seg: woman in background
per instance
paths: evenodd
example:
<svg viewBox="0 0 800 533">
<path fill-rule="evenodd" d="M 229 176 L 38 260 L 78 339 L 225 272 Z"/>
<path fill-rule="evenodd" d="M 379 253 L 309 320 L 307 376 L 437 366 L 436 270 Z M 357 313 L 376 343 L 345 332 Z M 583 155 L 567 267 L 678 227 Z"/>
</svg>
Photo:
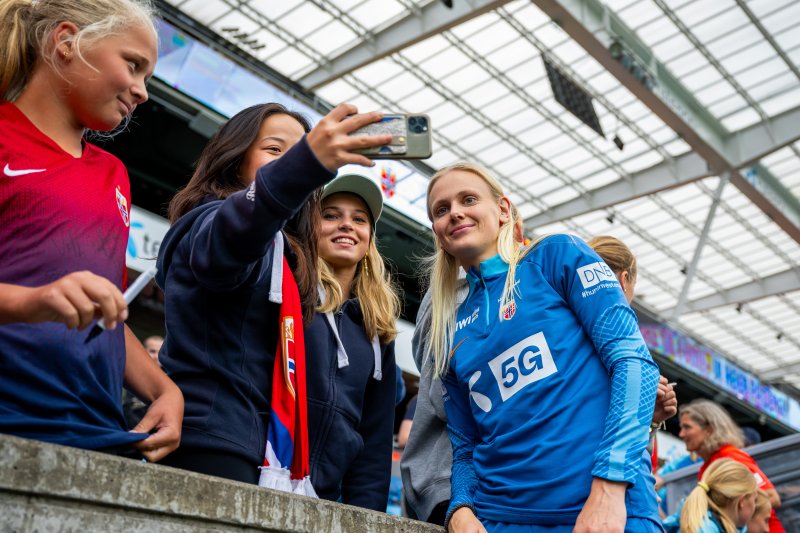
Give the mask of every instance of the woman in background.
<svg viewBox="0 0 800 533">
<path fill-rule="evenodd" d="M 697 453 L 704 461 L 699 470 L 699 478 L 716 461 L 722 458 L 730 458 L 743 464 L 751 471 L 758 483 L 758 487 L 766 493 L 772 506 L 770 521 L 770 533 L 783 533 L 784 530 L 774 511 L 781 503 L 780 497 L 769 479 L 758 466 L 752 457 L 740 449 L 743 445 L 743 436 L 741 431 L 724 408 L 709 400 L 697 399 L 681 407 L 679 413 L 681 431 L 678 436 L 686 443 L 687 451 Z"/>
</svg>

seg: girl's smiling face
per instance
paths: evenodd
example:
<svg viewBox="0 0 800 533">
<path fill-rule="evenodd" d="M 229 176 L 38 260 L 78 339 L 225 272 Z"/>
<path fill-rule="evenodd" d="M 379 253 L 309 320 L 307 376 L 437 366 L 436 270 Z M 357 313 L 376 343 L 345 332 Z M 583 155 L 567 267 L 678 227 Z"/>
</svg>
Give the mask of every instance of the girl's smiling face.
<svg viewBox="0 0 800 533">
<path fill-rule="evenodd" d="M 342 192 L 333 194 L 324 199 L 322 205 L 322 218 L 319 231 L 318 250 L 319 256 L 330 264 L 334 269 L 341 268 L 355 268 L 367 253 L 372 233 L 372 224 L 368 207 L 361 197 L 352 193 Z"/>
<path fill-rule="evenodd" d="M 101 131 L 110 131 L 120 124 L 136 107 L 148 99 L 146 84 L 153 72 L 157 58 L 157 46 L 155 36 L 150 28 L 135 25 L 123 33 L 110 35 L 84 44 L 79 50 L 72 44 L 63 41 L 55 50 L 63 66 L 58 70 L 62 82 L 60 89 L 71 113 L 75 128 L 86 128 Z M 60 25 L 58 30 L 66 34 L 77 29 L 71 23 L 65 22 Z"/>
<path fill-rule="evenodd" d="M 280 113 L 269 115 L 262 123 L 258 135 L 248 148 L 245 154 L 239 170 L 239 174 L 243 183 L 248 185 L 255 180 L 257 170 L 268 163 L 279 158 L 302 138 L 305 133 L 303 125 L 291 116 Z"/>
</svg>

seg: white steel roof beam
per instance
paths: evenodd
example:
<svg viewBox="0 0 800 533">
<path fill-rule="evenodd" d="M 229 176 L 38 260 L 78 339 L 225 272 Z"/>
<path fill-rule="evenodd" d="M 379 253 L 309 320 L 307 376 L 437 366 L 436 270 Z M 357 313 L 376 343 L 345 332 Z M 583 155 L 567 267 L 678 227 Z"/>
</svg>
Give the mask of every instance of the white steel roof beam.
<svg viewBox="0 0 800 533">
<path fill-rule="evenodd" d="M 800 140 L 800 107 L 796 107 L 782 113 L 733 133 L 726 136 L 723 142 L 723 150 L 732 165 L 738 168 L 752 164 L 766 156 L 799 140 Z"/>
<path fill-rule="evenodd" d="M 367 39 L 336 57 L 330 59 L 322 65 L 299 80 L 300 84 L 309 89 L 315 90 L 355 70 L 448 29 L 506 4 L 509 0 L 460 0 L 453 3 L 452 8 L 448 8 L 440 1 L 431 2 L 420 8 L 418 12 L 408 15 L 375 34 L 371 39 Z"/>
<path fill-rule="evenodd" d="M 702 252 L 709 234 L 711 226 L 721 199 L 723 190 L 730 177 L 729 173 L 725 172 L 721 177 L 717 189 L 715 193 L 700 236 L 698 240 L 692 260 L 687 269 L 684 283 L 676 305 L 672 311 L 671 319 L 675 320 L 683 311 L 690 286 L 698 266 Z"/>
<path fill-rule="evenodd" d="M 527 230 L 532 231 L 539 227 L 617 204 L 661 191 L 681 186 L 711 175 L 705 160 L 695 153 L 691 152 L 675 158 L 670 162 L 665 162 L 632 174 L 629 179 L 621 179 L 589 192 L 528 218 L 525 225 Z"/>
<path fill-rule="evenodd" d="M 765 382 L 776 382 L 781 381 L 785 378 L 800 371 L 800 361 L 786 365 L 787 364 L 780 365 L 776 368 L 759 374 L 760 379 Z"/>
<path fill-rule="evenodd" d="M 691 152 L 641 171 L 631 174 L 628 179 L 622 179 L 563 203 L 529 218 L 525 226 L 530 229 L 576 216 L 665 190 L 682 186 L 712 175 L 707 163 L 697 153 Z M 738 166 L 748 165 L 800 139 L 800 107 L 798 107 L 729 135 L 722 142 Z M 788 203 L 775 211 L 794 218 L 792 224 L 800 226 L 800 203 L 761 165 L 757 164 L 743 172 L 742 177 L 752 183 L 739 187 L 757 188 L 762 196 L 774 192 L 771 202 L 777 204 Z"/>
<path fill-rule="evenodd" d="M 744 303 L 772 296 L 800 290 L 800 271 L 795 268 L 775 274 L 750 282 L 701 298 L 686 303 L 683 312 L 687 313 L 704 311 L 727 305 Z M 674 310 L 666 310 L 664 314 L 669 316 Z"/>
<path fill-rule="evenodd" d="M 789 235 L 798 242 L 800 242 L 800 201 L 787 189 L 764 167 L 758 164 L 741 172 L 731 173 L 731 182 L 770 218 Z"/>
<path fill-rule="evenodd" d="M 780 196 L 781 192 L 773 194 L 756 189 L 739 171 L 736 158 L 731 156 L 726 149 L 725 142 L 729 136 L 726 130 L 658 60 L 649 48 L 621 20 L 617 15 L 598 0 L 531 0 L 543 11 L 642 102 L 691 146 L 693 150 L 707 161 L 712 174 L 719 175 L 729 171 L 731 182 L 771 217 L 784 231 L 800 243 L 800 227 L 794 221 L 800 214 L 782 211 L 783 206 L 772 204 L 770 198 Z M 637 79 L 611 54 L 610 47 L 615 42 L 620 43 L 653 78 L 654 83 L 646 85 Z M 793 127 L 800 133 L 800 122 Z"/>
</svg>

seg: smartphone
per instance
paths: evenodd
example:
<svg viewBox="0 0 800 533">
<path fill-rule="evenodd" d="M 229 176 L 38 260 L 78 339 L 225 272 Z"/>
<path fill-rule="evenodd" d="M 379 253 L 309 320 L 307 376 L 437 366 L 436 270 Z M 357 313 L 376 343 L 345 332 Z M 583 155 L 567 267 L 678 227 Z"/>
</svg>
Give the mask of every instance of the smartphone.
<svg viewBox="0 0 800 533">
<path fill-rule="evenodd" d="M 383 119 L 377 122 L 369 124 L 351 133 L 350 135 L 373 135 L 392 134 L 392 141 L 387 145 L 360 150 L 357 151 L 373 159 L 425 159 L 432 155 L 430 118 L 424 114 L 385 113 Z"/>
</svg>

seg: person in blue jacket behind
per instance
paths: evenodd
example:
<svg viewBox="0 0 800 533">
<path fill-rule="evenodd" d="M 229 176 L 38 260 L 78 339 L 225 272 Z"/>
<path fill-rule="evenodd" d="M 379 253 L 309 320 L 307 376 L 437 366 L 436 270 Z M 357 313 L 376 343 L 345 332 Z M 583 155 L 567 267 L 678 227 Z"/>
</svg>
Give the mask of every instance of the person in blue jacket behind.
<svg viewBox="0 0 800 533">
<path fill-rule="evenodd" d="M 353 105 L 338 105 L 311 130 L 302 116 L 274 103 L 253 106 L 236 114 L 210 140 L 187 187 L 178 193 L 170 204 L 171 226 L 159 250 L 157 282 L 165 293 L 166 334 L 159 361 L 184 394 L 185 406 L 182 444 L 165 464 L 254 484 L 258 482 L 265 452 L 275 353 L 278 346 L 280 305 L 269 299 L 272 279 L 285 254 L 297 282 L 305 322 L 313 319 L 317 298 L 316 254 L 313 236 L 318 215 L 318 188 L 334 177 L 339 166 L 352 163 L 371 166 L 371 161 L 353 150 L 388 143 L 390 135 L 353 137 L 347 134 L 382 117 L 379 113 L 360 114 Z M 279 251 L 280 235 L 285 235 L 287 246 Z"/>
<path fill-rule="evenodd" d="M 614 273 L 582 239 L 567 235 L 551 235 L 524 249 L 515 241 L 513 214 L 499 184 L 485 169 L 465 162 L 437 171 L 428 187 L 427 205 L 435 236 L 436 250 L 431 271 L 432 319 L 428 344 L 445 388 L 445 406 L 453 452 L 451 500 L 446 519 L 450 532 L 513 531 L 582 532 L 661 531 L 646 444 L 660 374 L 639 332 L 636 317 L 628 305 Z M 466 269 L 469 292 L 462 304 L 456 305 L 458 268 Z"/>
<path fill-rule="evenodd" d="M 306 330 L 310 478 L 319 497 L 379 511 L 386 511 L 390 481 L 396 382 L 394 343 L 399 307 L 399 299 L 375 242 L 375 225 L 382 211 L 382 194 L 375 181 L 357 174 L 343 174 L 329 182 L 323 190 L 321 202 L 321 219 L 317 234 L 320 304 L 315 317 Z"/>
</svg>

